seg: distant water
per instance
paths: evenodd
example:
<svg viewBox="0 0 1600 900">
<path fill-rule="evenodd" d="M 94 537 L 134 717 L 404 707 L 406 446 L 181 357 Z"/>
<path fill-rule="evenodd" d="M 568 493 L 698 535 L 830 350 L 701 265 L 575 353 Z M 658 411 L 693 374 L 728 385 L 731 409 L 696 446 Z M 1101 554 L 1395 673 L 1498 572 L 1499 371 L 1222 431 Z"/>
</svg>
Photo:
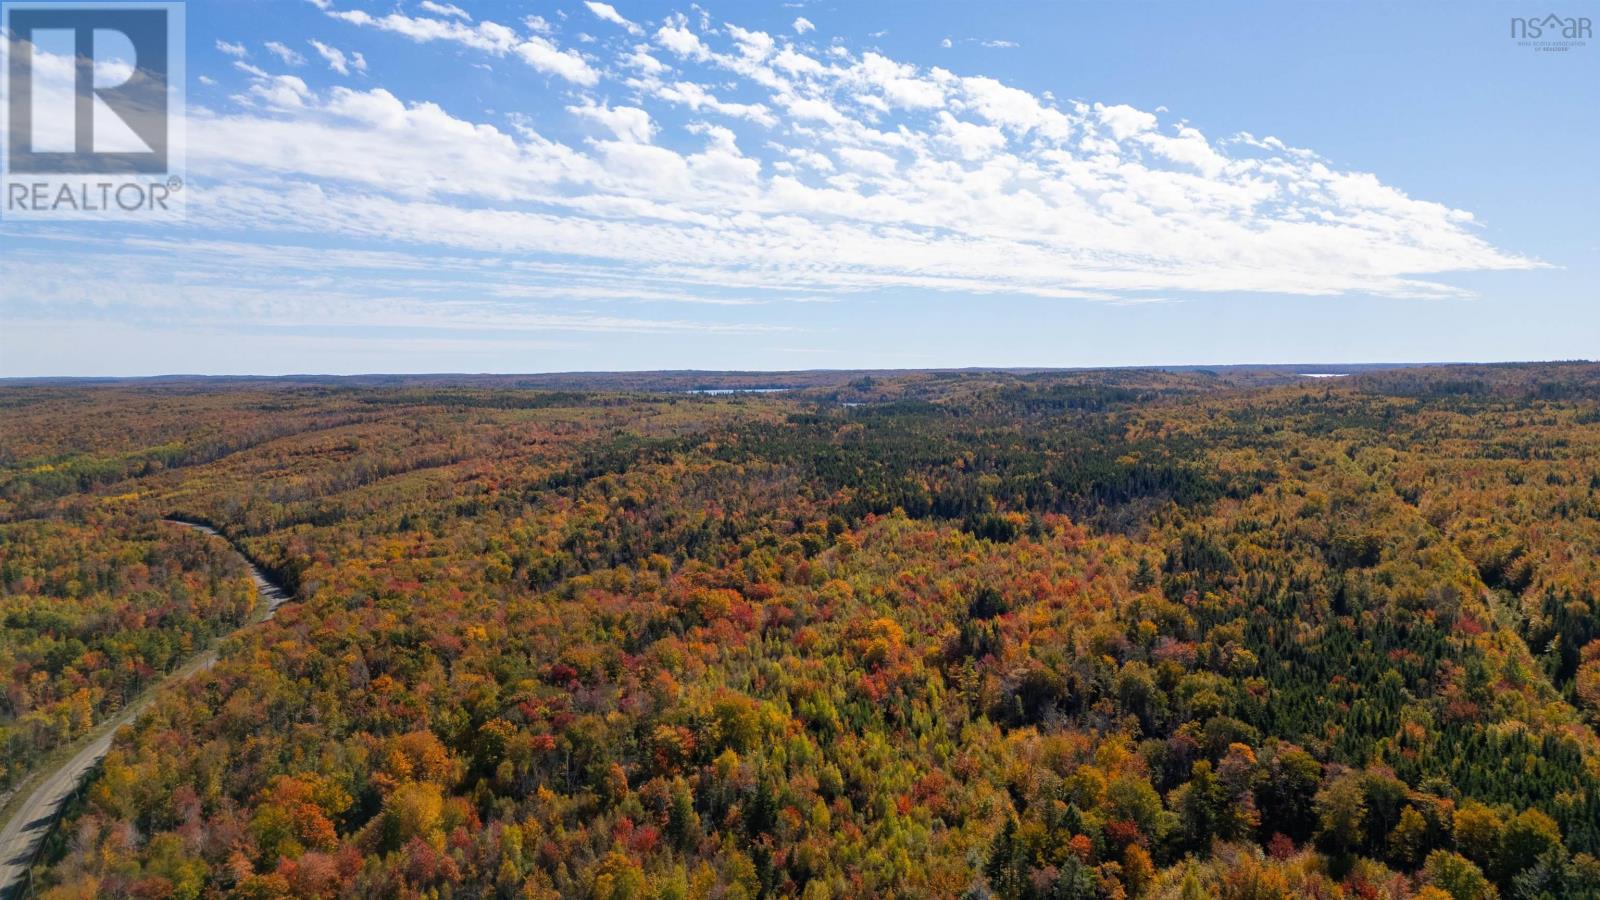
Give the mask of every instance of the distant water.
<svg viewBox="0 0 1600 900">
<path fill-rule="evenodd" d="M 755 394 L 785 392 L 792 389 L 783 387 L 767 387 L 765 388 L 715 388 L 689 389 L 684 392 L 693 394 L 716 395 L 751 393 Z"/>
<path fill-rule="evenodd" d="M 1298 373 L 1301 377 L 1316 378 L 1332 378 L 1347 377 L 1349 373 Z"/>
</svg>

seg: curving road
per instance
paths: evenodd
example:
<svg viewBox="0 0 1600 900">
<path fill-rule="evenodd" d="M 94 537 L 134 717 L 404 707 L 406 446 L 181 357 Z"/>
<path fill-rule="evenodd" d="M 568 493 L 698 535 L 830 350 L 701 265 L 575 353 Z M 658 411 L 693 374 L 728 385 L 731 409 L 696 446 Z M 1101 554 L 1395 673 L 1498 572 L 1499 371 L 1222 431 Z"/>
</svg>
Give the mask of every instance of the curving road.
<svg viewBox="0 0 1600 900">
<path fill-rule="evenodd" d="M 16 789 L 21 793 L 31 792 L 0 830 L 0 898 L 8 897 L 21 886 L 36 854 L 63 804 L 77 789 L 85 776 L 108 752 L 117 729 L 135 719 L 149 704 L 159 688 L 211 667 L 217 660 L 216 649 L 208 649 L 187 660 L 183 665 L 151 685 L 115 715 L 101 723 L 80 740 L 78 749 L 56 769 L 42 776 L 38 772 Z M 265 620 L 292 596 L 256 566 L 246 560 L 257 588 L 259 600 L 256 614 L 245 625 Z M 221 537 L 219 532 L 208 526 L 176 520 L 165 521 Z"/>
</svg>

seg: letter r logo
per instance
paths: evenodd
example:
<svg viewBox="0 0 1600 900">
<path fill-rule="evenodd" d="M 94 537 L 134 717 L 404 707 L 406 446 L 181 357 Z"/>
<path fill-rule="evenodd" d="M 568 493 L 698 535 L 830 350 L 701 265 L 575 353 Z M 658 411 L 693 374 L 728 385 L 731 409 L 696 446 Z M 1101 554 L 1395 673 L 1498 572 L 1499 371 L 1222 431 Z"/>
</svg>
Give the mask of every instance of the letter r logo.
<svg viewBox="0 0 1600 900">
<path fill-rule="evenodd" d="M 169 73 L 168 10 L 162 8 L 94 7 L 64 4 L 56 8 L 17 4 L 8 7 L 9 146 L 8 169 L 13 172 L 50 173 L 164 173 L 168 168 Z"/>
</svg>

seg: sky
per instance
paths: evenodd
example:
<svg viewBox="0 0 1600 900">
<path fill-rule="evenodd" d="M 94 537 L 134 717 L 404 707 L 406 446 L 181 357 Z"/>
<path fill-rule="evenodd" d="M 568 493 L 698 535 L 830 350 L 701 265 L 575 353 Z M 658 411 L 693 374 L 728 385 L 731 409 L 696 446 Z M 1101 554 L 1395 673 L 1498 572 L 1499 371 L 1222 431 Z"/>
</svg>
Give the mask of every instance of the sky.
<svg viewBox="0 0 1600 900">
<path fill-rule="evenodd" d="M 1512 15 L 1600 16 L 1600 3 L 1558 0 L 1550 10 L 1503 3 L 825 2 L 752 3 L 194 0 L 186 10 L 186 222 L 0 222 L 0 376 L 1079 366 L 1573 359 L 1600 357 L 1600 45 L 1539 53 L 1509 36 Z"/>
</svg>

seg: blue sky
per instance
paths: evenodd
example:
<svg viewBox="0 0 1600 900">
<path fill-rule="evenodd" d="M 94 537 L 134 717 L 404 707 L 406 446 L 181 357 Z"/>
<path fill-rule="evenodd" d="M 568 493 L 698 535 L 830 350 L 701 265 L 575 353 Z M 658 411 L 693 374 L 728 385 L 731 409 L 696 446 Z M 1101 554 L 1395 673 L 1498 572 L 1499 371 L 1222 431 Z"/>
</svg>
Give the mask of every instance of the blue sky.
<svg viewBox="0 0 1600 900">
<path fill-rule="evenodd" d="M 1600 45 L 1540 54 L 1509 38 L 1511 15 L 1600 15 L 1600 5 L 1325 3 L 615 3 L 207 0 L 188 4 L 188 223 L 183 225 L 0 223 L 0 375 L 489 372 L 679 368 L 757 369 L 1553 359 L 1600 356 L 1600 173 Z"/>
</svg>

